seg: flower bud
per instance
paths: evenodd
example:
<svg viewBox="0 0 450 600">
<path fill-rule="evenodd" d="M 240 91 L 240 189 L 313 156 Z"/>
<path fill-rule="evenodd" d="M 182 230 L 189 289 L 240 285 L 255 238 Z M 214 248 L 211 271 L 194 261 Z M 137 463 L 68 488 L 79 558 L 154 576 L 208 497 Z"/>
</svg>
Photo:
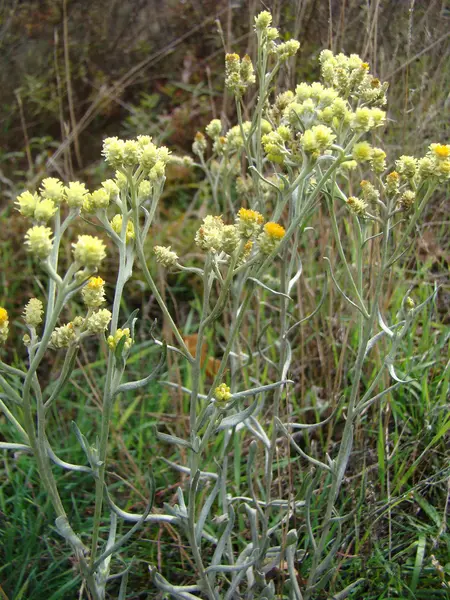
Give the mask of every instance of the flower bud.
<svg viewBox="0 0 450 600">
<path fill-rule="evenodd" d="M 124 157 L 124 148 L 125 142 L 116 137 L 109 137 L 104 140 L 102 153 L 105 158 L 106 162 L 113 168 L 117 169 L 123 165 Z"/>
<path fill-rule="evenodd" d="M 278 246 L 281 241 L 285 235 L 286 232 L 283 226 L 273 222 L 269 222 L 264 225 L 263 231 L 258 238 L 258 244 L 260 249 L 262 253 L 267 255 L 274 251 Z"/>
<path fill-rule="evenodd" d="M 264 30 L 265 30 L 271 25 L 272 21 L 272 16 L 270 12 L 268 11 L 261 11 L 255 18 L 255 30 L 259 31 Z"/>
<path fill-rule="evenodd" d="M 51 200 L 56 204 L 58 204 L 62 202 L 64 198 L 64 187 L 62 183 L 59 179 L 55 178 L 47 178 L 42 181 L 41 192 L 42 197 Z"/>
<path fill-rule="evenodd" d="M 162 265 L 164 267 L 168 268 L 176 265 L 178 259 L 178 255 L 173 251 L 172 252 L 170 246 L 166 247 L 162 246 L 155 246 L 154 251 L 157 263 Z"/>
<path fill-rule="evenodd" d="M 123 219 L 122 215 L 118 214 L 113 217 L 110 223 L 113 230 L 121 237 Z M 128 220 L 126 230 L 125 239 L 127 243 L 135 239 L 135 233 L 134 226 L 131 220 Z"/>
<path fill-rule="evenodd" d="M 17 206 L 17 210 L 25 217 L 34 218 L 35 209 L 39 201 L 39 197 L 38 194 L 32 194 L 28 191 L 25 191 L 17 197 L 16 202 Z"/>
<path fill-rule="evenodd" d="M 49 221 L 54 215 L 58 210 L 53 201 L 47 198 L 44 198 L 37 203 L 34 215 L 35 220 L 39 222 L 43 222 L 45 223 Z"/>
<path fill-rule="evenodd" d="M 60 327 L 55 328 L 51 335 L 50 339 L 49 346 L 55 349 L 67 348 L 72 342 L 76 340 L 76 334 L 75 329 L 73 323 L 69 322 L 69 323 Z"/>
<path fill-rule="evenodd" d="M 111 321 L 112 315 L 110 311 L 106 309 L 101 309 L 89 316 L 86 323 L 87 329 L 90 333 L 99 334 L 103 333 L 106 329 Z"/>
<path fill-rule="evenodd" d="M 365 201 L 356 197 L 351 196 L 347 198 L 347 205 L 350 211 L 354 214 L 360 217 L 366 216 L 366 211 L 368 206 Z"/>
<path fill-rule="evenodd" d="M 25 307 L 23 315 L 26 324 L 31 327 L 36 328 L 42 321 L 42 315 L 44 311 L 42 302 L 36 298 L 31 298 Z"/>
<path fill-rule="evenodd" d="M 64 188 L 65 197 L 70 208 L 80 208 L 83 204 L 85 198 L 88 193 L 88 191 L 83 183 L 77 182 L 69 182 L 68 186 Z"/>
<path fill-rule="evenodd" d="M 129 328 L 125 328 L 123 329 L 117 329 L 114 335 L 110 335 L 107 339 L 107 343 L 110 349 L 114 351 L 119 343 L 124 336 L 125 338 L 125 342 L 123 347 L 125 351 L 128 351 L 133 343 L 133 341 L 131 337 Z"/>
<path fill-rule="evenodd" d="M 264 221 L 263 216 L 259 212 L 249 209 L 241 208 L 238 212 L 236 223 L 237 228 L 242 238 L 249 239 L 253 237 L 258 234 Z"/>
<path fill-rule="evenodd" d="M 205 130 L 208 136 L 212 139 L 214 139 L 220 136 L 221 134 L 222 129 L 222 125 L 220 119 L 214 119 L 206 126 Z"/>
<path fill-rule="evenodd" d="M 82 296 L 84 304 L 89 308 L 97 308 L 102 305 L 105 301 L 105 290 L 104 286 L 105 282 L 101 277 L 91 277 L 86 285 L 82 288 Z"/>
<path fill-rule="evenodd" d="M 103 259 L 106 257 L 106 248 L 102 240 L 96 237 L 88 235 L 79 235 L 77 242 L 72 244 L 74 258 L 77 263 L 90 269 L 94 269 L 98 268 Z"/>
<path fill-rule="evenodd" d="M 215 388 L 214 392 L 214 396 L 217 401 L 221 402 L 225 402 L 229 401 L 232 397 L 231 390 L 230 392 L 230 387 L 224 383 L 222 383 L 217 387 Z"/>
<path fill-rule="evenodd" d="M 208 215 L 203 219 L 203 223 L 197 232 L 195 238 L 196 244 L 204 251 L 218 252 L 222 249 L 224 224 L 220 216 L 217 217 Z"/>
<path fill-rule="evenodd" d="M 48 257 L 52 249 L 52 242 L 51 238 L 52 232 L 50 228 L 43 226 L 34 226 L 28 230 L 25 236 L 25 242 L 28 247 L 26 250 L 40 259 L 44 259 Z"/>
</svg>

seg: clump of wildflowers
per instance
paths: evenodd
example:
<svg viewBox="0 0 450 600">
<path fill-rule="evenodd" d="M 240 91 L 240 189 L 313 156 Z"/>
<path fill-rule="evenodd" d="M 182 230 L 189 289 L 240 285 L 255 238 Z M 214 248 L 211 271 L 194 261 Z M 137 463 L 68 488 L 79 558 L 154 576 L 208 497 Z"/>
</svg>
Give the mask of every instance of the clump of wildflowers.
<svg viewBox="0 0 450 600">
<path fill-rule="evenodd" d="M 100 277 L 91 277 L 86 285 L 82 288 L 82 296 L 84 304 L 89 308 L 97 308 L 102 305 L 105 301 L 105 281 Z"/>
<path fill-rule="evenodd" d="M 28 247 L 27 250 L 39 259 L 45 259 L 50 255 L 52 248 L 52 239 L 51 241 L 52 231 L 50 228 L 43 226 L 34 226 L 28 230 L 25 236 L 25 242 Z"/>
<path fill-rule="evenodd" d="M 26 324 L 30 327 L 36 328 L 42 321 L 42 315 L 44 311 L 43 304 L 39 299 L 35 298 L 31 298 L 24 308 L 23 316 Z"/>
<path fill-rule="evenodd" d="M 9 331 L 9 324 L 8 313 L 6 309 L 2 307 L 0 307 L 0 344 L 4 344 L 7 340 L 8 335 Z"/>
<path fill-rule="evenodd" d="M 99 238 L 88 235 L 79 235 L 77 242 L 72 244 L 74 258 L 77 263 L 90 269 L 95 269 L 99 267 L 102 261 L 106 256 L 106 248 L 104 243 Z"/>
<path fill-rule="evenodd" d="M 320 55 L 321 71 L 322 77 L 325 83 L 330 87 L 336 89 L 343 98 L 347 98 L 351 97 L 373 106 L 383 106 L 386 102 L 387 83 L 382 83 L 376 78 L 369 73 L 369 65 L 363 61 L 358 55 L 354 54 L 347 56 L 341 53 L 335 56 L 330 50 L 323 50 Z"/>
<path fill-rule="evenodd" d="M 176 265 L 178 259 L 178 255 L 173 251 L 172 251 L 170 246 L 166 247 L 162 246 L 155 246 L 154 251 L 157 263 L 161 264 L 164 267 L 168 268 Z"/>
</svg>

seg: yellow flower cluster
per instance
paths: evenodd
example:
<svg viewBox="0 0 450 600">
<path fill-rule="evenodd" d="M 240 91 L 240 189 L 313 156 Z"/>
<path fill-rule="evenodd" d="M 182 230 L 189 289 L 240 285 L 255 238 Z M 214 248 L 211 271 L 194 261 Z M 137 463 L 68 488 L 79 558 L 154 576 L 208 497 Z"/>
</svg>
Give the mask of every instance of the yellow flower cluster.
<svg viewBox="0 0 450 600">
<path fill-rule="evenodd" d="M 105 281 L 100 277 L 91 277 L 86 285 L 82 288 L 82 296 L 84 304 L 89 308 L 97 308 L 102 305 L 105 301 L 105 287 L 104 289 Z"/>
<path fill-rule="evenodd" d="M 110 223 L 113 230 L 121 237 L 123 219 L 122 215 L 118 214 L 113 217 Z M 135 239 L 135 233 L 134 226 L 131 220 L 128 220 L 126 228 L 125 237 L 126 243 L 128 243 Z"/>
<path fill-rule="evenodd" d="M 258 244 L 260 249 L 262 253 L 268 255 L 277 248 L 286 233 L 285 229 L 280 225 L 274 222 L 269 222 L 264 225 L 263 231 L 260 235 L 258 239 Z"/>
<path fill-rule="evenodd" d="M 230 392 L 230 387 L 224 383 L 222 383 L 217 387 L 215 388 L 214 393 L 215 399 L 220 402 L 225 402 L 229 401 L 232 397 L 231 390 Z"/>
<path fill-rule="evenodd" d="M 124 346 L 123 347 L 126 352 L 132 347 L 133 341 L 131 337 L 129 328 L 125 328 L 123 329 L 117 329 L 113 335 L 108 336 L 107 341 L 109 348 L 114 352 L 122 338 L 125 338 Z"/>
<path fill-rule="evenodd" d="M 106 256 L 106 248 L 104 243 L 98 237 L 87 235 L 79 235 L 77 242 L 72 244 L 73 250 L 74 260 L 81 266 L 91 270 L 97 269 L 100 265 L 102 261 Z"/>
<path fill-rule="evenodd" d="M 9 330 L 9 326 L 8 313 L 5 308 L 1 307 L 0 308 L 0 344 L 4 344 L 6 341 L 8 336 Z"/>
<path fill-rule="evenodd" d="M 152 142 L 152 138 L 146 135 L 142 135 L 133 140 L 122 140 L 117 137 L 109 137 L 104 140 L 102 153 L 107 163 L 115 169 L 123 169 L 127 171 L 140 168 L 147 178 L 152 182 L 162 181 L 164 175 L 166 166 L 169 160 L 170 154 L 168 148 L 164 146 L 158 147 Z"/>
<path fill-rule="evenodd" d="M 245 55 L 241 61 L 240 57 L 236 54 L 227 54 L 225 58 L 225 84 L 227 88 L 239 97 L 245 92 L 248 87 L 256 81 L 252 62 L 249 56 Z"/>
</svg>

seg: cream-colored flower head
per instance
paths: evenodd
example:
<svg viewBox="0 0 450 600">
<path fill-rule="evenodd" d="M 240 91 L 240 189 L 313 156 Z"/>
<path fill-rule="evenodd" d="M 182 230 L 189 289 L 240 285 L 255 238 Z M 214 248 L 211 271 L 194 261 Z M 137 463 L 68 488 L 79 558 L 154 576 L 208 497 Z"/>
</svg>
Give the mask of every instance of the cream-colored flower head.
<svg viewBox="0 0 450 600">
<path fill-rule="evenodd" d="M 113 217 L 110 223 L 111 226 L 117 235 L 121 236 L 122 230 L 123 219 L 122 215 L 118 214 Z M 126 243 L 128 243 L 135 239 L 135 233 L 134 226 L 131 220 L 128 220 L 127 224 L 125 237 L 126 239 Z"/>
<path fill-rule="evenodd" d="M 266 30 L 271 25 L 272 21 L 272 16 L 270 12 L 268 11 L 262 11 L 256 16 L 254 20 L 255 22 L 255 30 L 259 31 Z"/>
<path fill-rule="evenodd" d="M 129 328 L 122 329 L 117 329 L 114 335 L 108 336 L 107 341 L 109 347 L 113 352 L 123 337 L 125 337 L 125 342 L 123 347 L 126 352 L 132 347 L 133 341 L 131 337 Z"/>
<path fill-rule="evenodd" d="M 414 205 L 416 197 L 416 195 L 414 191 L 410 190 L 405 190 L 399 199 L 399 207 L 403 210 L 407 211 L 411 209 Z"/>
<path fill-rule="evenodd" d="M 387 175 L 386 178 L 386 190 L 387 194 L 392 196 L 398 193 L 399 189 L 400 181 L 400 177 L 397 171 L 393 171 Z"/>
<path fill-rule="evenodd" d="M 192 149 L 193 153 L 199 156 L 203 156 L 207 148 L 207 142 L 205 137 L 203 133 L 199 132 L 198 131 L 195 135 L 193 144 L 192 145 Z"/>
<path fill-rule="evenodd" d="M 370 162 L 371 167 L 375 173 L 382 174 L 386 169 L 386 153 L 380 148 L 375 147 L 372 151 L 372 154 Z"/>
<path fill-rule="evenodd" d="M 274 46 L 272 50 L 272 54 L 275 54 L 280 61 L 285 61 L 296 54 L 300 47 L 300 43 L 296 40 L 292 39 Z"/>
<path fill-rule="evenodd" d="M 231 390 L 230 392 L 230 387 L 224 383 L 222 383 L 217 387 L 215 388 L 214 392 L 214 396 L 217 401 L 221 402 L 225 402 L 229 401 L 232 397 Z"/>
<path fill-rule="evenodd" d="M 222 232 L 222 250 L 230 255 L 238 248 L 240 242 L 240 238 L 238 230 L 236 225 L 224 225 Z"/>
<path fill-rule="evenodd" d="M 241 208 L 238 212 L 236 221 L 236 225 L 240 235 L 245 239 L 249 239 L 255 236 L 259 233 L 264 222 L 264 218 L 259 212 L 249 209 Z"/>
<path fill-rule="evenodd" d="M 48 257 L 52 249 L 52 239 L 51 241 L 52 231 L 50 228 L 43 226 L 34 226 L 28 230 L 25 236 L 25 242 L 28 247 L 27 250 L 39 259 L 44 259 Z"/>
<path fill-rule="evenodd" d="M 418 162 L 416 158 L 412 156 L 407 155 L 403 155 L 395 162 L 396 170 L 402 178 L 407 179 L 412 179 L 415 175 L 417 170 Z"/>
<path fill-rule="evenodd" d="M 170 246 L 166 247 L 162 246 L 155 246 L 154 251 L 156 259 L 156 262 L 167 268 L 175 266 L 178 259 L 178 255 L 173 251 L 172 251 Z"/>
<path fill-rule="evenodd" d="M 53 349 L 67 348 L 70 344 L 76 340 L 76 334 L 74 326 L 72 322 L 69 323 L 60 327 L 55 328 L 51 335 L 49 344 Z"/>
<path fill-rule="evenodd" d="M 120 191 L 118 186 L 114 180 L 110 179 L 107 180 L 102 182 L 102 189 L 107 193 L 109 197 L 109 201 L 115 201 L 119 195 Z"/>
<path fill-rule="evenodd" d="M 81 208 L 83 204 L 85 198 L 88 193 L 85 184 L 77 181 L 73 182 L 70 182 L 64 189 L 65 196 L 67 203 L 70 208 Z"/>
<path fill-rule="evenodd" d="M 221 135 L 222 128 L 222 124 L 220 120 L 221 119 L 213 119 L 206 127 L 205 129 L 206 133 L 211 139 L 215 139 Z"/>
<path fill-rule="evenodd" d="M 47 178 L 42 181 L 41 189 L 41 193 L 42 197 L 52 200 L 56 204 L 60 204 L 64 199 L 64 188 L 63 184 L 59 179 L 55 178 Z"/>
<path fill-rule="evenodd" d="M 53 200 L 47 199 L 49 198 L 44 198 L 37 203 L 34 214 L 34 219 L 39 222 L 46 223 L 54 216 L 58 209 Z"/>
<path fill-rule="evenodd" d="M 102 305 L 105 301 L 105 287 L 104 289 L 105 281 L 100 277 L 91 277 L 86 285 L 82 288 L 82 296 L 84 304 L 89 308 L 97 308 Z"/>
<path fill-rule="evenodd" d="M 310 128 L 312 129 L 307 129 L 301 137 L 300 142 L 306 152 L 314 154 L 322 154 L 331 147 L 336 137 L 331 128 L 324 125 L 316 125 Z"/>
<path fill-rule="evenodd" d="M 103 187 L 97 190 L 96 190 L 90 194 L 88 202 L 89 202 L 90 208 L 89 212 L 93 212 L 101 209 L 105 209 L 109 206 L 110 202 L 110 193 Z"/>
<path fill-rule="evenodd" d="M 106 161 L 112 168 L 117 169 L 123 165 L 124 157 L 124 148 L 125 142 L 116 137 L 109 137 L 104 140 L 102 153 Z"/>
<path fill-rule="evenodd" d="M 86 323 L 87 329 L 90 333 L 99 334 L 103 333 L 107 328 L 111 320 L 112 316 L 111 312 L 106 309 L 101 309 L 95 312 L 88 318 Z"/>
<path fill-rule="evenodd" d="M 152 183 L 148 180 L 144 180 L 139 184 L 138 193 L 138 198 L 140 202 L 147 200 L 150 196 L 152 191 Z"/>
<path fill-rule="evenodd" d="M 123 151 L 123 165 L 126 167 L 136 167 L 139 163 L 140 156 L 141 152 L 141 147 L 137 140 L 128 140 L 124 142 Z"/>
<path fill-rule="evenodd" d="M 283 226 L 273 222 L 269 222 L 264 225 L 263 231 L 258 238 L 258 244 L 260 249 L 263 254 L 269 254 L 273 251 L 278 247 L 286 232 Z"/>
<path fill-rule="evenodd" d="M 33 218 L 35 211 L 37 205 L 39 201 L 39 197 L 37 193 L 31 194 L 28 190 L 17 196 L 16 203 L 17 209 L 24 217 Z"/>
<path fill-rule="evenodd" d="M 9 330 L 9 326 L 8 313 L 5 308 L 1 307 L 0 308 L 0 344 L 4 344 L 6 341 L 8 336 Z"/>
<path fill-rule="evenodd" d="M 222 248 L 222 239 L 224 224 L 221 216 L 212 216 L 208 215 L 203 219 L 203 223 L 197 232 L 195 238 L 196 243 L 203 251 L 219 252 Z"/>
<path fill-rule="evenodd" d="M 99 267 L 102 261 L 106 256 L 106 248 L 102 240 L 96 237 L 88 235 L 79 235 L 77 242 L 72 244 L 74 258 L 77 263 L 89 269 L 95 269 Z"/>
<path fill-rule="evenodd" d="M 26 324 L 31 327 L 36 328 L 42 321 L 42 315 L 44 311 L 43 304 L 39 299 L 35 298 L 31 298 L 25 307 L 23 315 Z"/>
<path fill-rule="evenodd" d="M 367 203 L 363 200 L 356 197 L 351 196 L 347 198 L 347 205 L 350 211 L 354 214 L 360 217 L 366 216 L 367 207 L 368 207 Z"/>
</svg>

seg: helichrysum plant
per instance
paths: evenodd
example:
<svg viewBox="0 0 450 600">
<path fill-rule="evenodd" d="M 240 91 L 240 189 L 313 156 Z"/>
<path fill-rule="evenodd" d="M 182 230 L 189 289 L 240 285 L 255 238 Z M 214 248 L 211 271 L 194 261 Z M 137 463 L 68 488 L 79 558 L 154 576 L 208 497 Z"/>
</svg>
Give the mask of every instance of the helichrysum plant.
<svg viewBox="0 0 450 600">
<path fill-rule="evenodd" d="M 387 394 L 409 383 L 408 375 L 396 372 L 395 359 L 422 306 L 406 296 L 396 322 L 386 322 L 381 303 L 390 269 L 409 248 L 419 220 L 436 187 L 450 178 L 450 144 L 432 143 L 422 158 L 404 155 L 394 160 L 372 141 L 386 124 L 386 85 L 371 74 L 369 65 L 356 55 L 348 56 L 325 50 L 320 55 L 321 81 L 273 94 L 278 71 L 300 49 L 297 40 L 282 42 L 268 11 L 256 16 L 257 60 L 229 53 L 225 59 L 225 84 L 236 100 L 237 123 L 227 131 L 216 118 L 193 140 L 193 157 L 176 158 L 145 135 L 133 140 L 105 139 L 102 153 L 113 177 L 92 193 L 82 183 L 45 179 L 38 193 L 26 191 L 17 198 L 17 209 L 30 223 L 24 241 L 37 266 L 47 277 L 47 295 L 29 300 L 23 311 L 28 367 L 24 372 L 0 361 L 1 408 L 16 431 L 17 439 L 1 443 L 2 449 L 21 449 L 33 453 L 43 486 L 52 500 L 56 527 L 74 553 L 92 598 L 104 599 L 111 574 L 111 558 L 145 522 L 170 522 L 177 528 L 192 557 L 196 572 L 190 585 L 173 584 L 151 565 L 152 584 L 167 597 L 183 599 L 318 599 L 335 572 L 335 557 L 344 542 L 343 528 L 348 516 L 341 512 L 340 497 L 351 454 L 356 421 Z M 155 433 L 161 443 L 184 449 L 179 462 L 165 461 L 186 476 L 184 486 L 177 489 L 177 503 L 161 509 L 151 504 L 141 516 L 120 510 L 105 488 L 105 469 L 108 463 L 109 430 L 114 400 L 119 393 L 137 390 L 157 376 L 166 352 L 177 353 L 185 363 L 190 387 L 180 390 L 190 396 L 189 434 L 185 440 L 159 430 Z M 315 315 L 332 286 L 354 316 L 358 340 L 349 389 L 340 401 L 346 417 L 338 450 L 333 455 L 313 456 L 300 446 L 294 432 L 318 429 L 332 418 L 313 424 L 285 418 L 282 408 L 296 392 L 294 339 L 299 326 Z M 85 465 L 62 462 L 46 435 L 50 407 L 58 404 L 60 391 L 67 384 L 83 339 L 95 336 L 105 339 L 108 354 L 99 438 L 95 441 L 76 428 L 76 435 L 85 454 Z M 195 267 L 185 263 L 170 246 L 154 246 L 152 254 L 143 252 L 165 181 L 165 169 L 169 160 L 203 170 L 210 203 L 207 216 L 198 225 L 194 241 L 201 259 Z M 120 303 L 136 260 L 172 332 L 173 344 L 155 339 L 161 350 L 161 365 L 138 381 L 123 381 L 128 358 L 133 349 L 135 317 L 123 322 Z M 301 242 L 308 222 L 321 206 L 328 212 L 336 254 L 322 260 L 326 285 L 316 311 L 300 320 L 296 319 L 297 283 L 302 274 Z M 185 271 L 202 282 L 201 308 L 197 314 L 195 352 L 189 347 L 151 275 L 150 262 L 173 271 Z M 93 529 L 89 543 L 72 528 L 50 462 L 64 469 L 91 474 L 95 485 Z M 274 473 L 280 444 L 285 444 L 310 467 L 303 486 L 274 486 Z M 119 258 L 112 306 L 106 305 L 102 268 L 107 252 L 105 238 L 111 239 Z M 58 349 L 66 354 L 58 384 L 47 390 L 39 379 L 38 368 L 48 354 Z M 202 364 L 202 347 L 218 323 L 225 336 L 214 350 L 221 357 L 209 382 Z M 71 238 L 71 224 L 82 216 L 97 224 L 99 233 Z M 0 309 L 0 344 L 8 344 L 10 319 L 7 307 Z M 75 297 L 84 307 L 83 314 L 66 323 L 61 316 Z M 382 363 L 376 371 L 365 372 L 365 365 L 381 339 Z M 117 517 L 135 523 L 131 530 L 116 540 Z M 242 118 L 248 91 L 258 96 L 248 121 Z M 108 513 L 111 528 L 107 541 L 100 534 L 100 523 Z M 60 256 L 62 238 L 71 239 L 71 256 Z M 257 346 L 244 343 L 244 331 L 256 330 Z M 275 567 L 286 571 L 277 586 L 268 573 Z M 241 454 L 236 448 L 245 449 L 245 478 L 235 479 L 241 468 Z M 362 577 L 338 593 L 343 599 L 361 583 Z M 272 336 L 263 325 L 270 304 Z M 343 269 L 344 277 L 337 277 L 336 265 Z"/>
</svg>

